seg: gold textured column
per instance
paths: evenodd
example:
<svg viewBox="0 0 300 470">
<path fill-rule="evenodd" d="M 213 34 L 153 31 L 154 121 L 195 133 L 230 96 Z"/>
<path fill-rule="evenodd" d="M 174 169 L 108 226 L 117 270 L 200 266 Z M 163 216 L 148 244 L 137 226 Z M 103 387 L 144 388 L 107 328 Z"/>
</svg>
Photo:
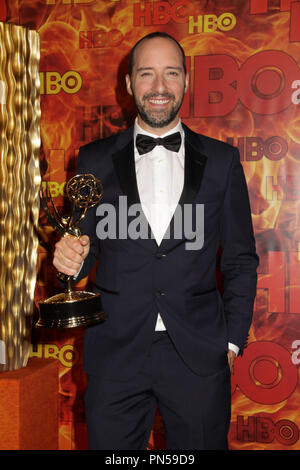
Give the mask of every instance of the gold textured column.
<svg viewBox="0 0 300 470">
<path fill-rule="evenodd" d="M 31 333 L 38 242 L 37 233 L 39 210 L 39 190 L 41 182 L 39 164 L 40 142 L 40 86 L 39 75 L 40 43 L 38 33 L 27 28 L 0 22 L 0 371 L 14 370 L 26 366 L 28 360 L 31 340 Z"/>
</svg>

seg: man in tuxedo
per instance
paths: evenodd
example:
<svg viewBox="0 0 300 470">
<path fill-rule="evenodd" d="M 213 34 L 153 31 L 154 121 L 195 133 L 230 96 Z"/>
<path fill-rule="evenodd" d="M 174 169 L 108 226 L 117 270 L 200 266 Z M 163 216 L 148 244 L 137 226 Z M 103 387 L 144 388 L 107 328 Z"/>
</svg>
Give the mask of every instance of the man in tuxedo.
<svg viewBox="0 0 300 470">
<path fill-rule="evenodd" d="M 64 237 L 55 245 L 54 264 L 59 271 L 82 278 L 88 275 L 94 264 L 98 262 L 94 289 L 102 295 L 103 310 L 108 314 L 107 320 L 85 330 L 84 368 L 89 377 L 85 399 L 90 449 L 146 449 L 157 405 L 162 416 L 168 449 L 227 449 L 227 436 L 230 420 L 230 375 L 236 355 L 241 354 L 247 340 L 256 290 L 256 270 L 258 263 L 255 247 L 247 188 L 237 149 L 225 143 L 195 133 L 180 121 L 179 112 L 188 84 L 184 53 L 178 42 L 165 33 L 153 33 L 141 39 L 131 51 L 126 85 L 136 104 L 137 116 L 134 126 L 119 134 L 86 145 L 79 150 L 77 173 L 93 173 L 103 183 L 104 195 L 98 208 L 90 209 L 82 223 L 83 236 L 79 239 Z M 223 296 L 217 290 L 216 259 L 221 247 L 220 267 L 224 277 Z M 148 227 L 138 236 L 137 225 Z M 136 208 L 140 208 L 138 222 Z"/>
</svg>

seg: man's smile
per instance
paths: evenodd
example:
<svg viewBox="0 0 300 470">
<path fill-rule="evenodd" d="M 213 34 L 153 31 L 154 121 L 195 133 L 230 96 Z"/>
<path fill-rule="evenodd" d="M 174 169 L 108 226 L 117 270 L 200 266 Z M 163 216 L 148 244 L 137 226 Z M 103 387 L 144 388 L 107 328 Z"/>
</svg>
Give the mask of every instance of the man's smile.
<svg viewBox="0 0 300 470">
<path fill-rule="evenodd" d="M 157 105 L 161 105 L 169 103 L 169 99 L 151 99 L 148 101 L 152 104 Z"/>
</svg>

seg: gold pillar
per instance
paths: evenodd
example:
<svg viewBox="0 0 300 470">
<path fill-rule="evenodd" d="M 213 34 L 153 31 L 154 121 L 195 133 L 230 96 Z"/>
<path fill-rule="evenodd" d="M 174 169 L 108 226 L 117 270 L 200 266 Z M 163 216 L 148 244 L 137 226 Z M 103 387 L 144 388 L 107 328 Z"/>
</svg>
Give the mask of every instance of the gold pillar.
<svg viewBox="0 0 300 470">
<path fill-rule="evenodd" d="M 39 57 L 40 43 L 38 33 L 27 28 L 0 22 L 0 371 L 14 370 L 26 366 L 28 360 L 31 340 L 31 332 L 38 243 L 37 232 L 39 209 L 39 191 L 41 180 L 39 166 L 40 140 L 40 102 Z"/>
</svg>

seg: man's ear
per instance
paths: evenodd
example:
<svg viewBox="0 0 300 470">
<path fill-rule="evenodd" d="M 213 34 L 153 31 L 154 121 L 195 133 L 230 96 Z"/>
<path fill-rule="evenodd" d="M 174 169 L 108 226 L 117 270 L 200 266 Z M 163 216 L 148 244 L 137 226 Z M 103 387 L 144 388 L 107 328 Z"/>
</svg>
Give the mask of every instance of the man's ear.
<svg viewBox="0 0 300 470">
<path fill-rule="evenodd" d="M 125 78 L 127 91 L 130 95 L 132 95 L 131 80 L 129 74 L 126 74 Z"/>
<path fill-rule="evenodd" d="M 187 92 L 189 84 L 189 75 L 190 74 L 186 73 L 185 82 L 185 93 Z"/>
</svg>

